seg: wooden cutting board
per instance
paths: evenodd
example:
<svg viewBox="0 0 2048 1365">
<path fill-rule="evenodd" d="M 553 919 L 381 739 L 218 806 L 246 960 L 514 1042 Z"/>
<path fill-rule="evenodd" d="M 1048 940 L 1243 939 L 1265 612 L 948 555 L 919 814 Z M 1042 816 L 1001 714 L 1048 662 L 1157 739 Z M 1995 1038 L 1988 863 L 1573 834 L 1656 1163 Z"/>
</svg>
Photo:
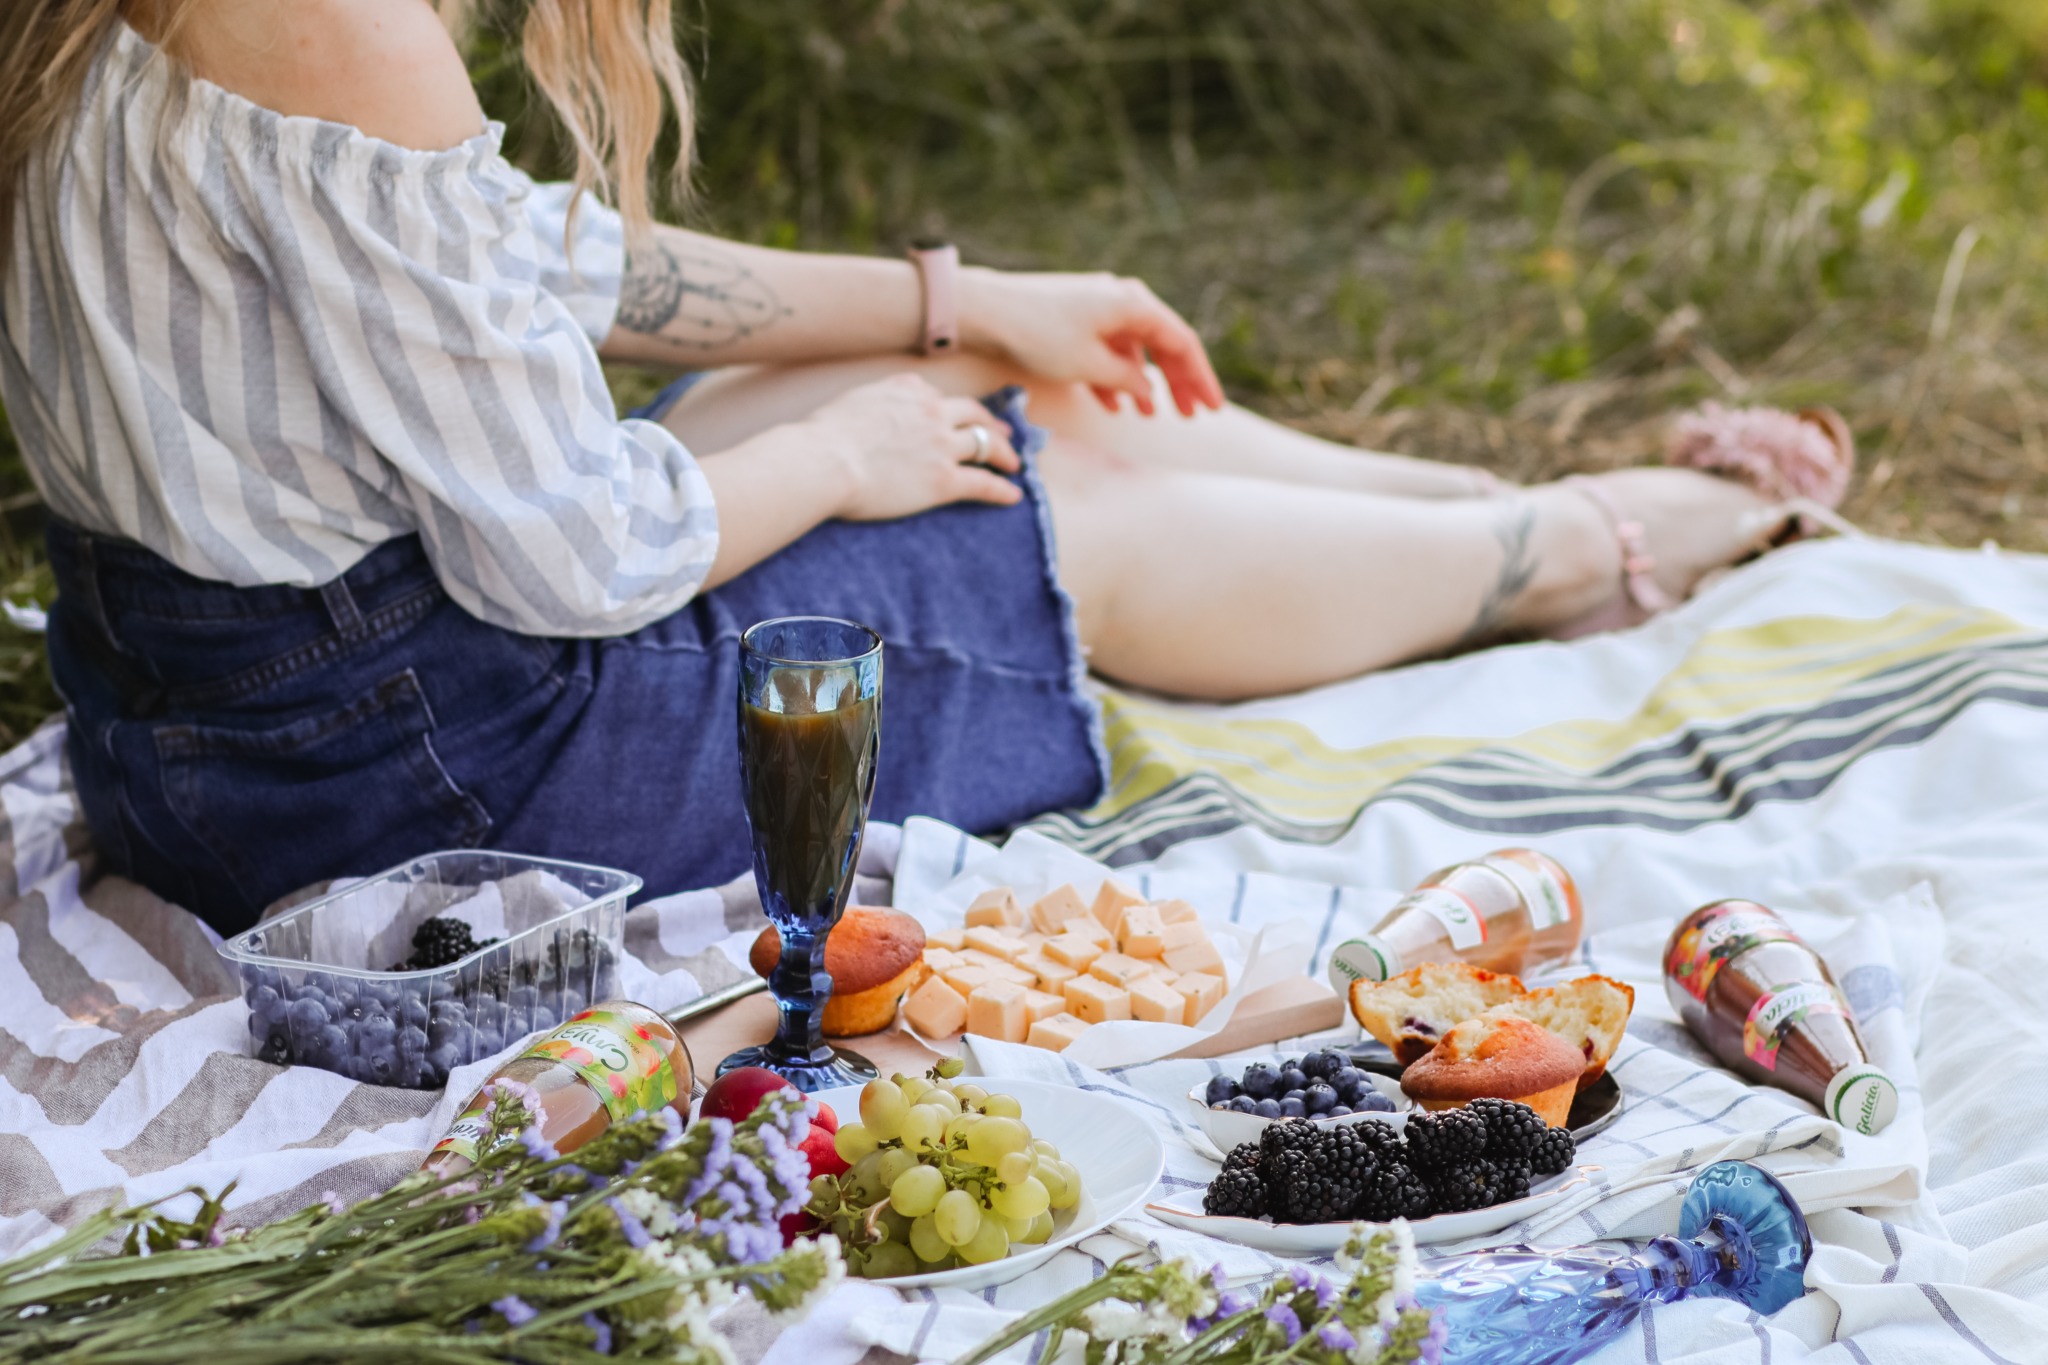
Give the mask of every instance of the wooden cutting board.
<svg viewBox="0 0 2048 1365">
<path fill-rule="evenodd" d="M 1267 1043 L 1335 1028 L 1347 1018 L 1343 1002 L 1325 982 L 1304 976 L 1275 983 L 1245 997 L 1222 1030 L 1172 1055 L 1186 1058 L 1209 1057 L 1253 1049 Z M 774 1034 L 778 1014 L 771 996 L 760 991 L 685 1024 L 681 1030 L 701 1083 L 708 1083 L 723 1058 L 740 1049 L 766 1041 Z M 929 1068 L 938 1058 L 899 1023 L 884 1032 L 836 1041 L 874 1062 L 885 1076 L 898 1071 L 913 1075 Z"/>
</svg>

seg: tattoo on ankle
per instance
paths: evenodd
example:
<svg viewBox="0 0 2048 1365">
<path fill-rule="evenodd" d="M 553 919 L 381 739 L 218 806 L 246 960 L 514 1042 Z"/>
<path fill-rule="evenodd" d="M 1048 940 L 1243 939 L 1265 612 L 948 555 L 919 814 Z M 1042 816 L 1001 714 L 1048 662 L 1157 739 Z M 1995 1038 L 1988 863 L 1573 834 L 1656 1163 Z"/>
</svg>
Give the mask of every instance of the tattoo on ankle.
<svg viewBox="0 0 2048 1365">
<path fill-rule="evenodd" d="M 1512 606 L 1534 577 L 1538 564 L 1531 548 L 1535 516 L 1534 509 L 1525 498 L 1515 497 L 1505 501 L 1492 530 L 1502 550 L 1503 559 L 1495 581 L 1486 593 L 1473 620 L 1458 639 L 1455 648 L 1462 649 L 1488 641 L 1500 633 Z"/>
<path fill-rule="evenodd" d="M 624 269 L 616 321 L 619 326 L 684 350 L 713 350 L 753 336 L 791 313 L 771 288 L 735 258 L 702 249 L 679 251 L 658 244 L 650 252 L 629 256 Z"/>
</svg>

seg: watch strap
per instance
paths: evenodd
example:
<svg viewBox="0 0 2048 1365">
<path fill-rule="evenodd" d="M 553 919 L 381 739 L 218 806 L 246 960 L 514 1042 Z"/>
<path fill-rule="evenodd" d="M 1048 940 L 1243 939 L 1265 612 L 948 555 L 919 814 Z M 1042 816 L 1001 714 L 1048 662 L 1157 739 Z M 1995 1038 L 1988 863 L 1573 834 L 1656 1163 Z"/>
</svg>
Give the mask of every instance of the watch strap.
<svg viewBox="0 0 2048 1365">
<path fill-rule="evenodd" d="M 950 353 L 958 347 L 957 281 L 959 265 L 957 249 L 948 242 L 921 240 L 912 244 L 907 253 L 920 277 L 922 304 L 919 351 L 926 356 Z"/>
</svg>

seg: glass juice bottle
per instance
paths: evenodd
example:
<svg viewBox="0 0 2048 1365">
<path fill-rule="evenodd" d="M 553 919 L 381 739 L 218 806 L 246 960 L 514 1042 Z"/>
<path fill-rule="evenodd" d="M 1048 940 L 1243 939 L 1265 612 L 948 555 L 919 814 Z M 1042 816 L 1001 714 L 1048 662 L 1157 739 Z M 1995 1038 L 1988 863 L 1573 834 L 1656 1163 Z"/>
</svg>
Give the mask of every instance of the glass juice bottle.
<svg viewBox="0 0 2048 1365">
<path fill-rule="evenodd" d="M 1434 872 L 1392 907 L 1368 935 L 1339 945 L 1332 953 L 1329 975 L 1340 995 L 1357 979 L 1382 980 L 1421 963 L 1462 961 L 1487 970 L 1506 973 L 1536 972 L 1570 958 L 1583 937 L 1584 911 L 1576 885 L 1562 866 L 1542 853 L 1523 848 L 1508 848 Z"/>
<path fill-rule="evenodd" d="M 1867 1135 L 1881 1130 L 1896 1115 L 1897 1086 L 1883 1070 L 1870 1062 L 1849 1006 L 1820 957 L 1772 910 L 1751 901 L 1727 900 L 1705 906 L 1682 919 L 1668 940 L 1664 958 L 1667 995 L 1685 1025 L 1722 1063 L 1746 1079 L 1787 1090 L 1816 1105 L 1842 1126 Z"/>
<path fill-rule="evenodd" d="M 686 1115 L 695 1076 L 688 1051 L 672 1025 L 654 1011 L 629 1001 L 600 1003 L 571 1017 L 495 1072 L 465 1106 L 422 1166 L 436 1175 L 456 1176 L 476 1163 L 489 1123 L 484 1117 L 492 1081 L 509 1078 L 537 1091 L 544 1111 L 539 1117 L 542 1139 L 565 1155 L 603 1133 L 611 1124 L 667 1105 Z"/>
</svg>

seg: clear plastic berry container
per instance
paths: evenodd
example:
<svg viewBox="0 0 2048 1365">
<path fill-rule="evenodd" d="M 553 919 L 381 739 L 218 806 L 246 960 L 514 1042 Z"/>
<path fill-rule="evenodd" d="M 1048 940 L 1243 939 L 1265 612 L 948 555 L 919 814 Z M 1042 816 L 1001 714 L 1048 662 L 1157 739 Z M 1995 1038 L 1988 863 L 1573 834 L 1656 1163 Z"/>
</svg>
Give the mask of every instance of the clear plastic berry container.
<svg viewBox="0 0 2048 1365">
<path fill-rule="evenodd" d="M 456 1066 L 493 1055 L 532 1031 L 548 1029 L 590 1004 L 616 995 L 627 898 L 643 884 L 632 874 L 602 867 L 465 849 L 429 854 L 302 904 L 222 943 L 219 952 L 241 974 L 253 1054 L 267 1061 L 318 1066 L 364 1083 L 437 1089 Z M 443 965 L 406 971 L 416 929 L 432 918 L 461 921 L 477 940 L 498 939 Z"/>
</svg>

